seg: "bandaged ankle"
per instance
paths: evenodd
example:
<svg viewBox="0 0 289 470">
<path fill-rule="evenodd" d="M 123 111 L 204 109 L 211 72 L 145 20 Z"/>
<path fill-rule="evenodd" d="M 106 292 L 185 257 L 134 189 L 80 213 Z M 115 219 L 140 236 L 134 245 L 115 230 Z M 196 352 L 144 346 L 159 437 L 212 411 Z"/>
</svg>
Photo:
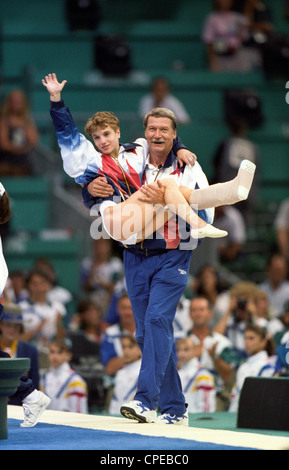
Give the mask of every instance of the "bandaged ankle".
<svg viewBox="0 0 289 470">
<path fill-rule="evenodd" d="M 242 200 L 247 199 L 253 180 L 256 165 L 248 160 L 242 160 L 237 176 L 232 180 L 224 183 L 220 183 L 209 186 L 206 188 L 198 189 L 192 192 L 190 199 L 190 205 L 197 205 L 199 210 L 224 205 L 229 205 L 234 204 Z"/>
</svg>

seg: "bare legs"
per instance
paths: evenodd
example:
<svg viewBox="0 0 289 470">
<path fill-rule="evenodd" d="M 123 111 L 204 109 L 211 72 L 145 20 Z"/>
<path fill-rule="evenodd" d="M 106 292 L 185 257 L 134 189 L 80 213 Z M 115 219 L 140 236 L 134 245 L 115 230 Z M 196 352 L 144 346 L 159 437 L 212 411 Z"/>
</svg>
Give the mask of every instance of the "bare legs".
<svg viewBox="0 0 289 470">
<path fill-rule="evenodd" d="M 190 225 L 192 238 L 206 238 L 204 237 L 216 238 L 226 236 L 227 232 L 219 230 L 211 225 L 206 223 L 196 215 L 190 204 L 200 210 L 223 205 L 234 204 L 247 198 L 253 181 L 255 169 L 255 164 L 247 160 L 243 160 L 240 166 L 237 176 L 232 180 L 224 183 L 220 183 L 196 190 L 192 190 L 184 186 L 178 187 L 174 180 L 170 178 L 162 179 L 161 181 L 164 188 L 164 198 L 166 205 L 166 209 L 159 205 L 147 204 L 139 200 L 139 192 L 137 191 L 125 201 L 114 206 L 105 209 L 103 215 L 104 224 L 111 237 L 120 241 L 124 241 L 135 235 L 135 241 L 141 241 L 163 226 L 166 221 L 174 214 L 179 216 Z"/>
<path fill-rule="evenodd" d="M 167 221 L 170 216 L 169 214 L 164 214 L 164 208 L 159 205 L 155 206 L 151 204 L 147 204 L 139 200 L 140 192 L 137 191 L 125 201 L 114 206 L 107 207 L 103 213 L 103 221 L 106 228 L 111 237 L 117 240 L 124 241 L 128 240 L 134 233 L 136 237 L 136 241 L 142 240 L 159 228 Z M 191 234 L 193 238 L 213 237 L 212 238 L 227 236 L 227 232 L 219 230 L 205 222 L 197 216 L 190 206 L 174 180 L 170 178 L 166 178 L 161 180 L 164 190 L 164 198 L 167 208 L 172 214 L 176 214 L 189 224 L 192 229 Z"/>
</svg>

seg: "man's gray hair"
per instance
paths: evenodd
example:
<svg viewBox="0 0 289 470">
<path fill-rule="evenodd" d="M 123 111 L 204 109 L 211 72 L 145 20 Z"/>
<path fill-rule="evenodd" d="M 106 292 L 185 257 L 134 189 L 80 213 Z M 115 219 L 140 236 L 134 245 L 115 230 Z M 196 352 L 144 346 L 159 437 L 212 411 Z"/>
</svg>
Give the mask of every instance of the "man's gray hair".
<svg viewBox="0 0 289 470">
<path fill-rule="evenodd" d="M 146 129 L 148 121 L 149 116 L 158 117 L 165 117 L 169 118 L 172 122 L 173 131 L 177 129 L 177 120 L 175 115 L 172 111 L 167 108 L 166 108 L 157 107 L 152 109 L 147 113 L 145 115 L 143 121 L 144 128 Z"/>
</svg>

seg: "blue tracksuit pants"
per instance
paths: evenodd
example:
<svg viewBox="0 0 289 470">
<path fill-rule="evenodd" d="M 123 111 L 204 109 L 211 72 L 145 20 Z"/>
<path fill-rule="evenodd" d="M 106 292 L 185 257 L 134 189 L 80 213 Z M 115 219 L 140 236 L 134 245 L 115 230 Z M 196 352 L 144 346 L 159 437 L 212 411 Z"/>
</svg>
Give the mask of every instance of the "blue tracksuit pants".
<svg viewBox="0 0 289 470">
<path fill-rule="evenodd" d="M 124 263 L 127 288 L 133 310 L 136 326 L 136 337 L 142 353 L 142 360 L 138 383 L 138 388 L 135 398 L 151 409 L 156 409 L 158 404 L 162 413 L 169 413 L 179 416 L 183 414 L 186 409 L 176 362 L 174 348 L 173 321 L 179 301 L 187 284 L 192 250 L 170 250 L 157 255 L 146 256 L 134 253 L 128 250 L 124 250 Z"/>
</svg>

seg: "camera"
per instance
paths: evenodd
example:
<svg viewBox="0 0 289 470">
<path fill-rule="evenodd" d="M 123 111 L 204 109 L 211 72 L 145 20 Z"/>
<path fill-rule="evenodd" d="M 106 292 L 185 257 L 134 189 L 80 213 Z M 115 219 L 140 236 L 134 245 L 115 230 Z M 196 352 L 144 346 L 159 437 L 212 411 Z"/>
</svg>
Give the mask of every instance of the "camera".
<svg viewBox="0 0 289 470">
<path fill-rule="evenodd" d="M 241 297 L 237 299 L 237 309 L 240 310 L 245 310 L 247 308 L 248 300 L 245 298 L 244 298 Z"/>
</svg>

